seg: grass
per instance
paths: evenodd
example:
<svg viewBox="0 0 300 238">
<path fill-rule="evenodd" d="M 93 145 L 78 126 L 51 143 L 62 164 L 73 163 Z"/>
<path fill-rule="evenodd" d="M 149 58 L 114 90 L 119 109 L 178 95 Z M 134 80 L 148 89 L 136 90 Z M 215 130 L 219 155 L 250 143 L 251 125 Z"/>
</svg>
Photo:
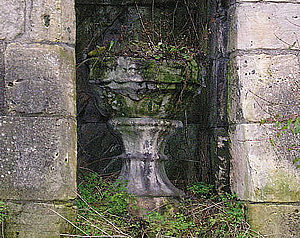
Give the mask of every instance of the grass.
<svg viewBox="0 0 300 238">
<path fill-rule="evenodd" d="M 152 211 L 142 218 L 136 215 L 135 209 L 137 209 L 135 197 L 126 192 L 126 184 L 112 178 L 105 178 L 95 173 L 85 173 L 79 185 L 79 197 L 77 201 L 78 211 L 78 215 L 77 220 L 74 224 L 74 231 L 72 236 L 79 237 L 129 237 L 150 238 L 154 237 L 158 238 L 177 237 L 235 237 L 239 238 L 258 237 L 260 236 L 250 229 L 249 225 L 245 219 L 245 207 L 243 203 L 237 200 L 235 195 L 225 193 L 218 196 L 214 191 L 213 186 L 202 183 L 197 183 L 186 188 L 186 197 L 177 204 L 175 209 L 169 204 L 165 204 L 164 212 Z"/>
</svg>

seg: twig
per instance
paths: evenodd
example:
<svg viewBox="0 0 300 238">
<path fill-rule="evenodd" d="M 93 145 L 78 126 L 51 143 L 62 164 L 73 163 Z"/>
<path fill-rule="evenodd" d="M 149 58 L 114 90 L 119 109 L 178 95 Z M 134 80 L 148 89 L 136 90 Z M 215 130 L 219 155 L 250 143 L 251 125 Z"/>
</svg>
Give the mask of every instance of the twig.
<svg viewBox="0 0 300 238">
<path fill-rule="evenodd" d="M 139 11 L 137 3 L 136 4 L 136 8 L 140 21 L 143 28 L 148 38 L 150 43 L 151 43 L 152 47 L 150 48 L 154 47 L 154 44 L 146 30 L 143 20 Z"/>
<path fill-rule="evenodd" d="M 1 226 L 2 230 L 1 228 L 2 232 L 1 230 L 2 236 L 2 238 L 5 238 L 4 231 L 4 221 L 2 221 Z"/>
<path fill-rule="evenodd" d="M 277 105 L 290 106 L 290 104 L 288 104 L 277 102 L 277 103 L 269 101 L 266 99 L 253 92 L 251 90 L 247 90 L 255 96 L 268 103 L 269 104 L 273 105 Z M 300 104 L 296 104 L 293 106 L 297 106 L 300 105 Z"/>
<path fill-rule="evenodd" d="M 102 232 L 109 237 L 114 237 L 110 235 L 105 231 L 101 229 L 95 225 L 90 221 L 86 218 L 85 217 L 78 214 L 78 216 L 85 220 L 86 221 L 93 227 L 94 227 L 100 231 Z"/>
<path fill-rule="evenodd" d="M 225 202 L 223 200 L 222 202 L 216 203 L 214 203 L 214 204 L 203 209 L 199 211 L 197 211 L 199 212 L 197 213 L 202 212 L 211 208 L 215 207 L 219 207 L 220 206 L 217 206 L 221 204 Z M 199 207 L 195 208 L 189 213 L 193 213 L 195 210 L 199 209 L 197 208 Z"/>
<path fill-rule="evenodd" d="M 50 208 L 48 209 L 50 210 L 66 221 L 69 223 L 74 227 L 86 235 L 89 235 L 87 233 L 73 223 L 63 216 L 54 210 Z"/>
<path fill-rule="evenodd" d="M 93 211 L 98 215 L 103 218 L 106 222 L 113 226 L 117 231 L 124 235 L 128 237 L 132 237 L 128 235 L 121 230 L 117 227 L 111 222 L 107 219 L 101 214 L 96 210 L 89 205 L 82 197 L 81 195 L 76 192 L 75 192 L 80 199 Z"/>
<path fill-rule="evenodd" d="M 200 41 L 200 39 L 198 35 L 198 33 L 196 27 L 194 23 L 194 21 L 191 14 L 190 10 L 186 1 L 187 0 L 184 0 L 184 2 L 186 6 L 189 16 L 195 32 L 196 36 L 198 41 Z"/>
</svg>

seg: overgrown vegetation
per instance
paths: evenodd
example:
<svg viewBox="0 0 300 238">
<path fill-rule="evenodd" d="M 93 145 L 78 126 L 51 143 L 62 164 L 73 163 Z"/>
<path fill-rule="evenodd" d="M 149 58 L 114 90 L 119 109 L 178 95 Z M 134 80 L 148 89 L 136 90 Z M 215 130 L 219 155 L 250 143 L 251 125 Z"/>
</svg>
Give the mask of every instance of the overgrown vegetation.
<svg viewBox="0 0 300 238">
<path fill-rule="evenodd" d="M 7 216 L 7 207 L 5 203 L 1 201 L 0 202 L 0 235 L 2 235 L 3 237 L 4 233 L 4 223 Z"/>
<path fill-rule="evenodd" d="M 245 208 L 243 203 L 236 200 L 236 196 L 226 193 L 218 195 L 214 192 L 213 186 L 202 183 L 197 183 L 190 186 L 186 189 L 186 197 L 177 204 L 166 204 L 161 211 L 151 211 L 142 218 L 136 215 L 137 211 L 136 201 L 134 196 L 126 192 L 126 184 L 112 178 L 104 178 L 95 173 L 85 173 L 79 186 L 79 198 L 77 202 L 78 210 L 78 218 L 74 226 L 74 235 L 81 237 L 148 237 L 146 238 L 157 237 L 238 237 L 243 238 L 259 236 L 251 230 L 248 224 L 245 220 Z"/>
<path fill-rule="evenodd" d="M 120 56 L 153 60 L 157 63 L 162 62 L 176 62 L 177 67 L 181 67 L 186 80 L 188 82 L 192 72 L 196 66 L 200 76 L 199 83 L 201 83 L 205 74 L 205 70 L 207 62 L 207 54 L 209 30 L 208 31 L 207 1 L 203 0 L 198 1 L 190 0 L 181 0 L 168 3 L 168 7 L 154 1 L 150 4 L 139 4 L 132 2 L 126 6 L 112 7 L 102 6 L 94 7 L 85 11 L 77 9 L 78 35 L 77 58 L 80 59 L 78 66 L 82 66 L 85 62 L 89 62 L 90 67 L 93 68 L 97 65 L 99 66 L 106 57 L 116 57 Z"/>
</svg>

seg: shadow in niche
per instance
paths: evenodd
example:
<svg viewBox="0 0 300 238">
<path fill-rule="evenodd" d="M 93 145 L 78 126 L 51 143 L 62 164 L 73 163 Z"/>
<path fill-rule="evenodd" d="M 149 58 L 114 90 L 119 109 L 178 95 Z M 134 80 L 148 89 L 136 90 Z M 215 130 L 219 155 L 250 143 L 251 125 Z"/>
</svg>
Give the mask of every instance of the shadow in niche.
<svg viewBox="0 0 300 238">
<path fill-rule="evenodd" d="M 207 1 L 167 1 L 153 5 L 152 1 L 143 1 L 137 5 L 128 3 L 119 5 L 112 1 L 104 4 L 94 1 L 76 0 L 77 34 L 76 55 L 77 65 L 77 84 L 78 138 L 78 170 L 87 169 L 103 174 L 119 173 L 123 161 L 114 157 L 124 152 L 122 140 L 109 126 L 107 122 L 111 117 L 111 112 L 107 106 L 100 101 L 102 96 L 94 87 L 99 75 L 104 74 L 101 70 L 101 61 L 108 56 L 125 56 L 146 58 L 158 61 L 168 60 L 175 56 L 177 60 L 181 58 L 184 66 L 190 57 L 195 58 L 199 72 L 197 77 L 198 91 L 185 114 L 178 117 L 184 122 L 184 129 L 178 129 L 176 134 L 172 136 L 166 141 L 165 154 L 171 158 L 166 163 L 168 177 L 178 186 L 183 187 L 188 184 L 200 180 L 208 182 L 210 177 L 207 149 L 208 138 L 205 132 L 207 124 L 206 86 L 207 76 L 206 72 L 208 65 L 206 61 L 208 32 L 207 21 Z M 100 69 L 94 74 L 96 66 Z M 184 70 L 191 70 L 188 66 Z"/>
</svg>

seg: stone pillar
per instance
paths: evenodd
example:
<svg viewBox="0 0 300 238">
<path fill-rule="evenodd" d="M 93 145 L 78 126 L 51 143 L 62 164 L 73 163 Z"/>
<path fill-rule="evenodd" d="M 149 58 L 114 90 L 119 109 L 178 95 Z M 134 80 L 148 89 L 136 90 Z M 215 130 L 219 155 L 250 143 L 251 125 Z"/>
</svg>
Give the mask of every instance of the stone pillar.
<svg viewBox="0 0 300 238">
<path fill-rule="evenodd" d="M 72 201 L 76 196 L 76 130 L 75 107 L 75 57 L 74 53 L 75 37 L 75 13 L 73 0 L 0 0 L 0 105 L 0 199 L 7 203 L 9 216 L 5 224 L 5 237 L 31 238 L 54 237 L 60 237 L 60 233 L 68 232 L 67 222 L 62 218 L 72 219 L 73 207 Z"/>
<path fill-rule="evenodd" d="M 238 194 L 239 198 L 250 202 L 248 208 L 248 218 L 252 228 L 269 237 L 300 237 L 300 170 L 293 162 L 299 155 L 299 135 L 293 134 L 290 129 L 286 134 L 280 135 L 279 127 L 275 125 L 275 121 L 299 117 L 299 71 L 300 7 L 299 1 L 248 1 L 240 0 L 233 3 L 229 9 L 230 27 L 228 49 L 230 60 L 227 74 L 228 80 L 228 111 L 230 139 L 230 151 L 232 156 L 230 177 L 232 191 Z M 283 115 L 277 120 L 276 115 Z"/>
<path fill-rule="evenodd" d="M 215 0 L 210 2 L 210 8 L 209 6 L 210 15 L 210 71 L 210 76 L 208 84 L 208 89 L 207 98 L 208 104 L 207 108 L 208 114 L 209 147 L 209 152 L 211 164 L 211 170 L 212 176 L 210 176 L 218 192 L 229 192 L 229 169 L 230 163 L 228 130 L 227 105 L 227 64 L 229 60 L 226 48 L 228 36 L 228 29 L 227 6 L 224 1 Z"/>
</svg>

